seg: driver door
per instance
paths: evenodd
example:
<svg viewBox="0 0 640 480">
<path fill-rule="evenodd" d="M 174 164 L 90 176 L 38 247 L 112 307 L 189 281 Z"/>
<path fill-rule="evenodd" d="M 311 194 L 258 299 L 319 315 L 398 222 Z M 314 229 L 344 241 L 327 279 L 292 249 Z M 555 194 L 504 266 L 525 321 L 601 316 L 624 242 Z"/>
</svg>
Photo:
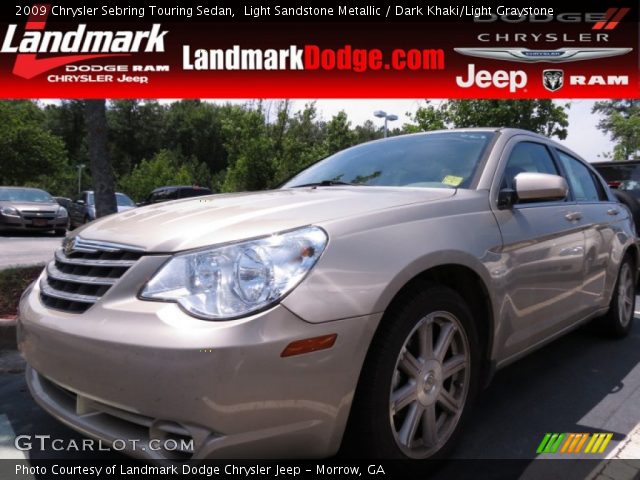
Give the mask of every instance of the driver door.
<svg viewBox="0 0 640 480">
<path fill-rule="evenodd" d="M 503 295 L 500 306 L 501 327 L 498 332 L 504 353 L 507 358 L 527 350 L 571 324 L 579 316 L 580 306 L 576 303 L 580 296 L 584 260 L 585 242 L 583 231 L 584 223 L 574 200 L 566 200 L 528 203 L 517 202 L 509 207 L 500 207 L 494 202 L 494 212 L 503 240 L 501 252 L 503 269 L 500 277 Z M 561 175 L 561 171 L 548 146 L 529 137 L 515 137 L 506 146 L 501 159 L 502 171 L 497 187 L 501 190 L 513 188 L 513 178 L 521 172 L 534 172 Z"/>
</svg>

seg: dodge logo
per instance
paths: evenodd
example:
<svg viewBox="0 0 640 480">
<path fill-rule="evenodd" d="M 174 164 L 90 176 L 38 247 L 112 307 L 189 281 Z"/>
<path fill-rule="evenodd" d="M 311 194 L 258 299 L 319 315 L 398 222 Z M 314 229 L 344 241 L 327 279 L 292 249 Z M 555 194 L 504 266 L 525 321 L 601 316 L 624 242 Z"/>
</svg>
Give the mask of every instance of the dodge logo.
<svg viewBox="0 0 640 480">
<path fill-rule="evenodd" d="M 552 92 L 556 91 L 563 87 L 564 83 L 564 74 L 563 70 L 548 69 L 543 71 L 543 84 L 544 88 Z"/>
</svg>

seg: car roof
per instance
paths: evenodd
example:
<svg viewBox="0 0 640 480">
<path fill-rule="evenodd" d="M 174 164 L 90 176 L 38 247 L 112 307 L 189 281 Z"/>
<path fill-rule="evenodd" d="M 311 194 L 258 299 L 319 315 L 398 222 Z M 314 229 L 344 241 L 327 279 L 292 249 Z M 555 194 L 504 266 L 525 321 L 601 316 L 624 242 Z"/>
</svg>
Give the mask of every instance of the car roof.
<svg viewBox="0 0 640 480">
<path fill-rule="evenodd" d="M 635 165 L 640 165 L 640 160 L 628 160 L 616 161 L 608 160 L 610 161 L 591 162 L 591 165 L 598 166 L 614 166 Z"/>
<path fill-rule="evenodd" d="M 96 193 L 92 190 L 86 190 L 82 192 L 85 193 L 90 193 L 92 194 Z M 115 194 L 120 194 L 128 196 L 128 195 L 122 192 L 115 192 Z"/>
</svg>

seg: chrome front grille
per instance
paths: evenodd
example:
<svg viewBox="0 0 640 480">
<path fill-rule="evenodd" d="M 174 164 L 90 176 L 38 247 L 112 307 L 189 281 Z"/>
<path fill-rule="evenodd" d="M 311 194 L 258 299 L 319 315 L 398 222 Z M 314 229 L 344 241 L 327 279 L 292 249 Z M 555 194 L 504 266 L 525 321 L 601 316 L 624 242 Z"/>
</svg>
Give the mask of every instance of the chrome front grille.
<svg viewBox="0 0 640 480">
<path fill-rule="evenodd" d="M 56 211 L 52 211 L 30 210 L 21 210 L 21 214 L 23 218 L 32 220 L 35 219 L 45 219 L 50 220 L 56 218 Z"/>
<path fill-rule="evenodd" d="M 117 281 L 143 254 L 144 250 L 138 247 L 127 245 L 89 240 L 77 236 L 70 239 L 65 239 L 63 247 L 55 252 L 54 260 L 47 265 L 46 272 L 40 283 L 40 293 L 42 302 L 48 307 L 75 313 L 82 313 L 98 301 Z"/>
</svg>

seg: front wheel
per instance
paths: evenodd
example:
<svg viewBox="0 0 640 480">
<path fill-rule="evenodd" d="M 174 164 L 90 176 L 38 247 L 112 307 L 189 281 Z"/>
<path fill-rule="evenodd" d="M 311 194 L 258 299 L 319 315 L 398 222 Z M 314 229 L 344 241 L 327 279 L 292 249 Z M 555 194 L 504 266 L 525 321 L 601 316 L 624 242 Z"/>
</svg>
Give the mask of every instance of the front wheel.
<svg viewBox="0 0 640 480">
<path fill-rule="evenodd" d="M 400 458 L 423 459 L 442 456 L 450 449 L 473 402 L 478 388 L 479 347 L 477 334 L 471 313 L 464 300 L 453 290 L 439 286 L 431 286 L 413 292 L 401 300 L 401 306 L 388 314 L 376 335 L 366 361 L 352 410 L 347 441 L 353 444 L 355 434 L 363 444 L 354 449 L 365 455 L 381 458 Z"/>
</svg>

